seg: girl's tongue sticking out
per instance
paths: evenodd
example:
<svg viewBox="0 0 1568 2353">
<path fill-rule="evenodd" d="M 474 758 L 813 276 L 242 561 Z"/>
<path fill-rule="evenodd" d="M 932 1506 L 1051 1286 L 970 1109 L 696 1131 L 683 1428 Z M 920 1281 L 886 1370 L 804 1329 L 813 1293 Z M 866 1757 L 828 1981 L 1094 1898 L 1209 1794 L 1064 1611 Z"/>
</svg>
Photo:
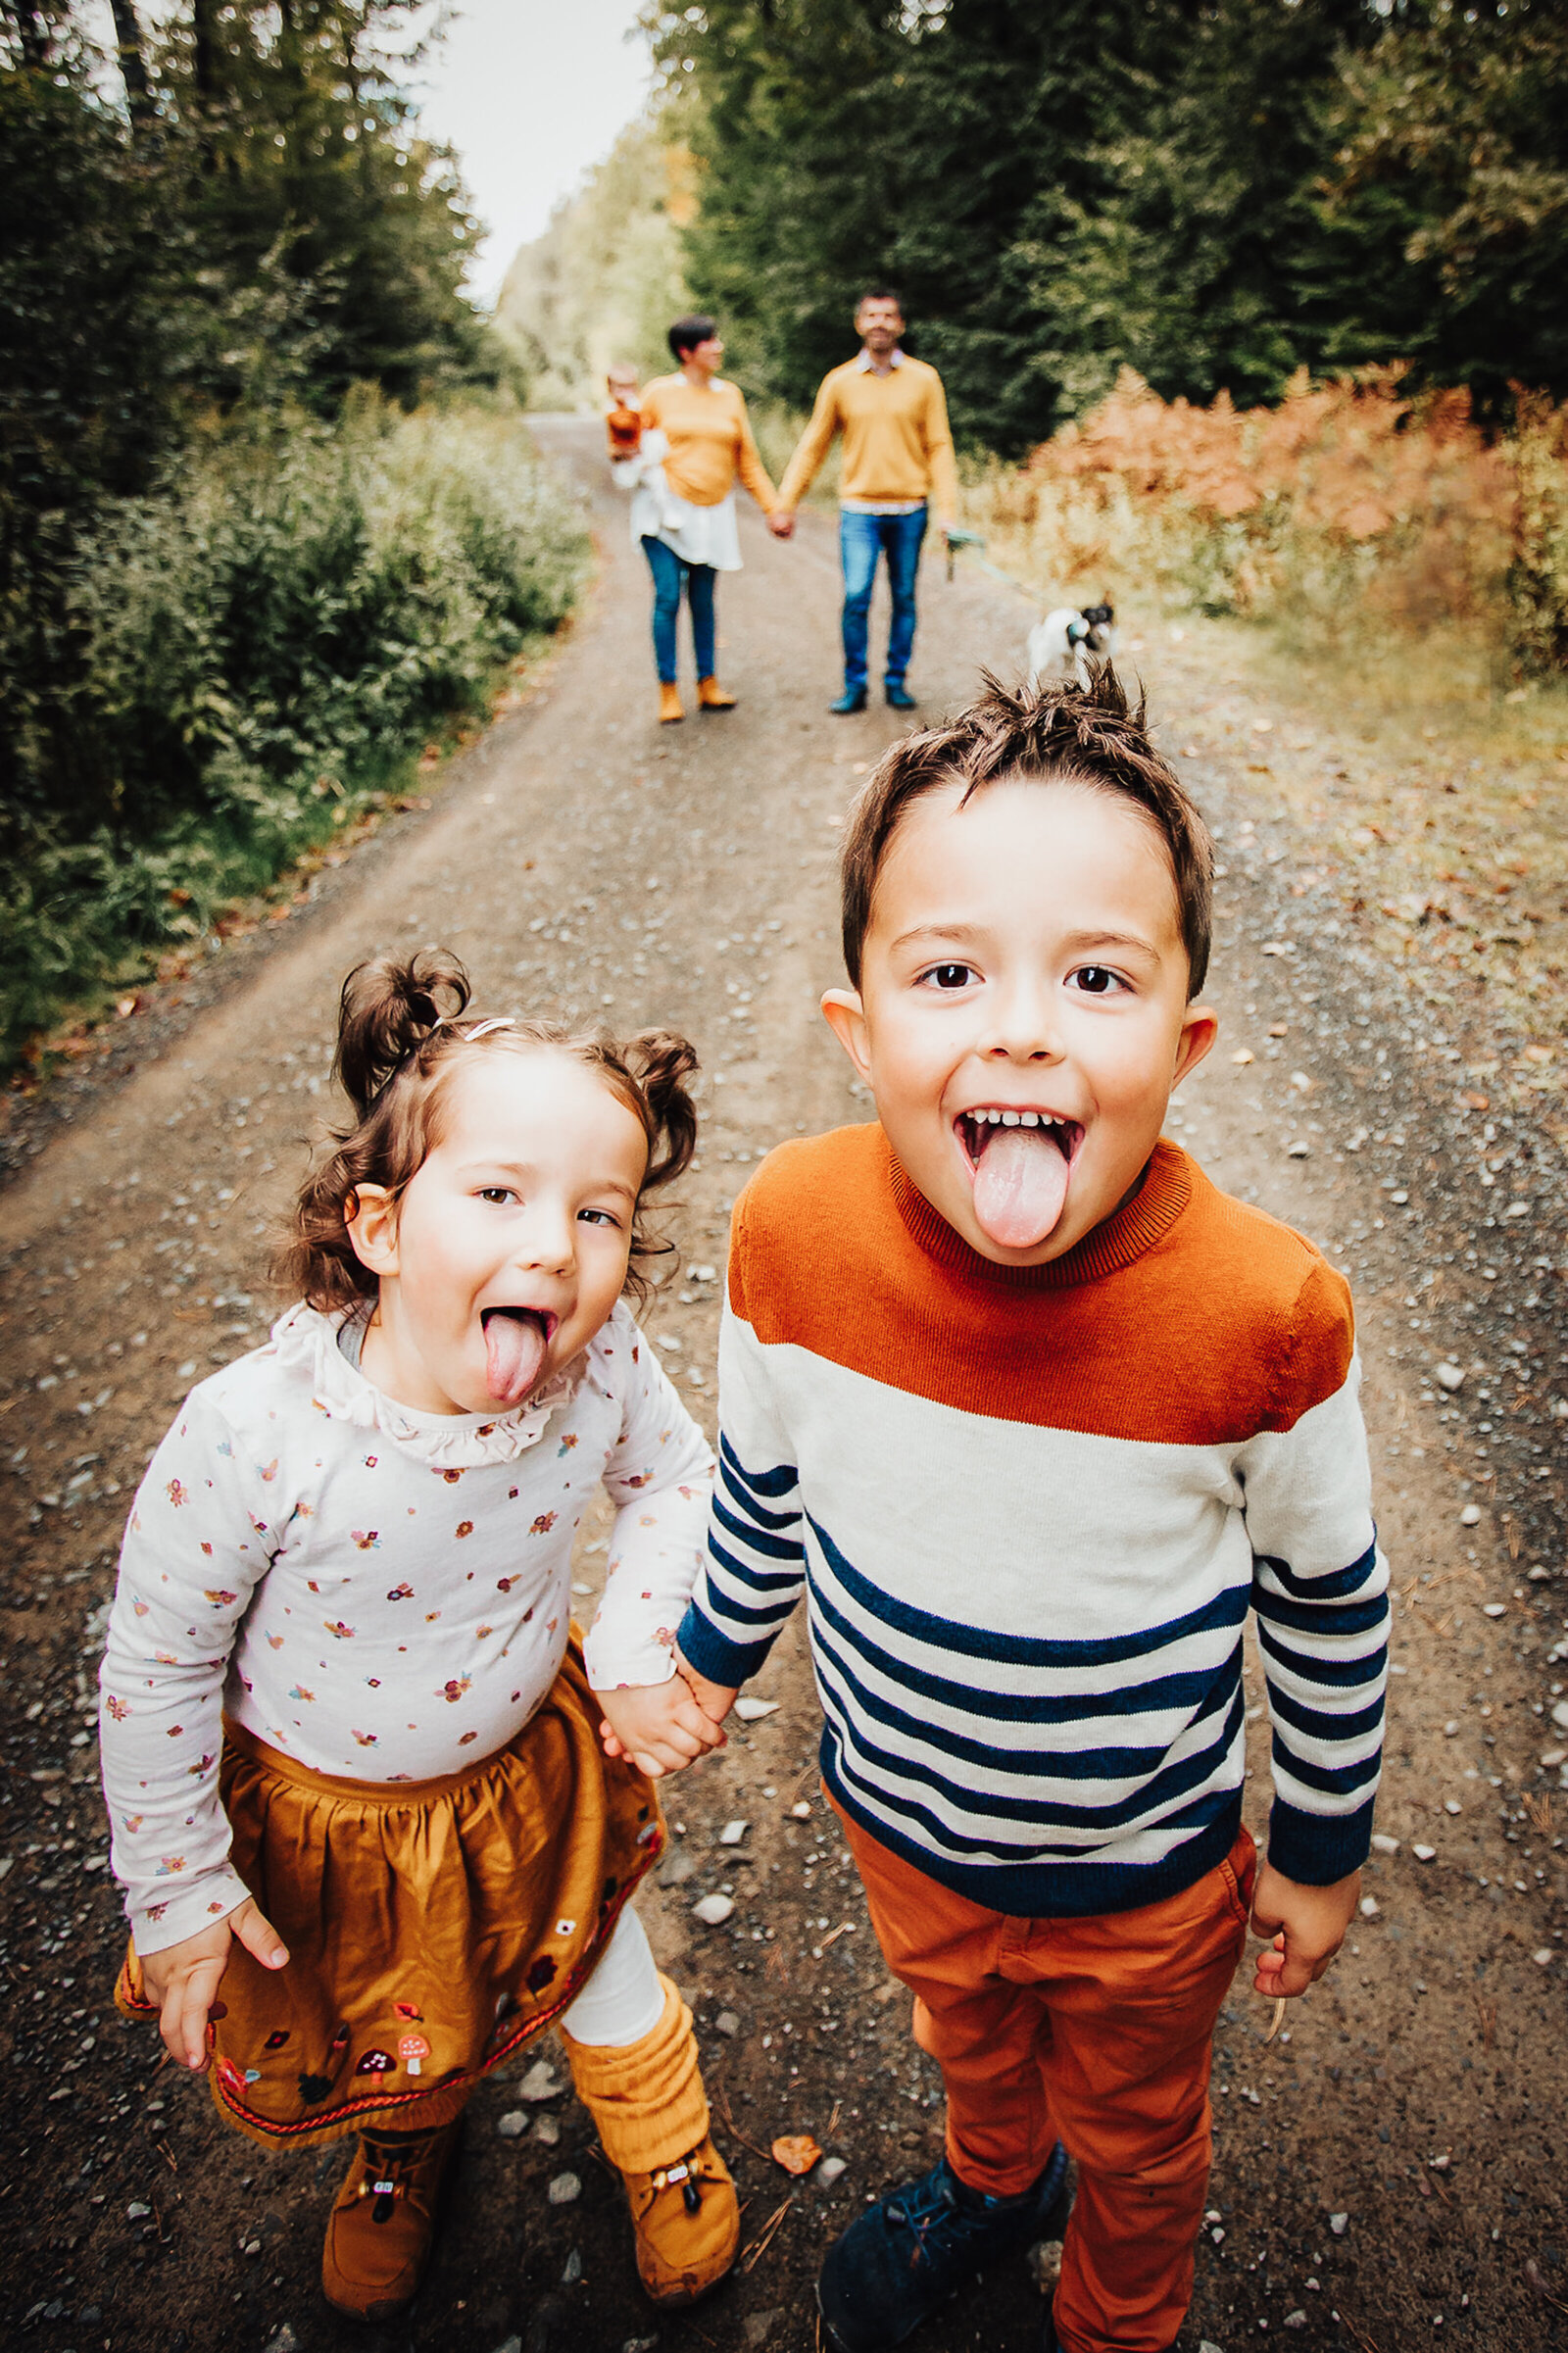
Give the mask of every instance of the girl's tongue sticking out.
<svg viewBox="0 0 1568 2353">
<path fill-rule="evenodd" d="M 482 1319 L 486 1348 L 486 1381 L 491 1397 L 499 1404 L 511 1408 L 523 1400 L 538 1380 L 548 1343 L 545 1320 L 538 1311 L 502 1307 L 485 1310 Z"/>
<path fill-rule="evenodd" d="M 1036 1247 L 1048 1238 L 1062 1215 L 1070 1168 L 1068 1134 L 1054 1124 L 978 1127 L 979 1152 L 974 1164 L 973 1197 L 975 1214 L 982 1231 L 999 1249 L 1023 1250 Z M 975 1136 L 975 1122 L 963 1122 L 968 1135 Z"/>
</svg>

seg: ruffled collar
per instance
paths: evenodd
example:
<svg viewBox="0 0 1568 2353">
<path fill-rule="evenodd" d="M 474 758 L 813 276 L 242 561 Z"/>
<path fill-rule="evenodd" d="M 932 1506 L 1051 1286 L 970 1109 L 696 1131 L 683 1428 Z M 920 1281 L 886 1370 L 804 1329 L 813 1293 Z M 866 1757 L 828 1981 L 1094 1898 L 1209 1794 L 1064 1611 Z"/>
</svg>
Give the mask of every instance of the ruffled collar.
<svg viewBox="0 0 1568 2353">
<path fill-rule="evenodd" d="M 310 1380 L 313 1403 L 328 1418 L 365 1430 L 376 1430 L 436 1469 L 465 1468 L 514 1460 L 539 1441 L 554 1409 L 574 1396 L 587 1371 L 587 1350 L 553 1376 L 523 1406 L 496 1415 L 437 1415 L 416 1413 L 376 1389 L 344 1353 L 338 1338 L 346 1319 L 366 1313 L 358 1308 L 324 1314 L 302 1301 L 288 1310 L 272 1328 L 271 1343 L 280 1363 Z"/>
</svg>

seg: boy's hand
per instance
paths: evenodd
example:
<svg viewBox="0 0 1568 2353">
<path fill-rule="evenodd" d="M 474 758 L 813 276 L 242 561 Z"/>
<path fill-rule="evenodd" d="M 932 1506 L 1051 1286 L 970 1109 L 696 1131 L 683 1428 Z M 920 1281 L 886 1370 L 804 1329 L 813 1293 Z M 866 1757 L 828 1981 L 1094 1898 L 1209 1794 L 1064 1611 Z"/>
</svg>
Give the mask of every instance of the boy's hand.
<svg viewBox="0 0 1568 2353">
<path fill-rule="evenodd" d="M 601 1735 L 606 1753 L 612 1757 L 626 1757 L 652 1779 L 682 1769 L 704 1753 L 726 1744 L 726 1736 L 703 1709 L 678 1672 L 664 1683 L 646 1687 L 626 1687 L 595 1693 L 604 1711 Z"/>
<path fill-rule="evenodd" d="M 1254 1934 L 1271 1941 L 1255 1959 L 1254 1990 L 1269 1997 L 1298 1997 L 1324 1975 L 1340 1948 L 1356 1908 L 1360 1886 L 1360 1870 L 1328 1887 L 1304 1886 L 1287 1878 L 1264 1861 L 1258 1871 L 1250 1924 Z"/>
<path fill-rule="evenodd" d="M 738 1693 L 738 1687 L 724 1687 L 711 1682 L 691 1666 L 676 1644 L 675 1656 L 678 1675 L 685 1681 L 705 1714 L 715 1726 L 722 1723 L 733 1705 Z"/>
<path fill-rule="evenodd" d="M 237 1938 L 265 1968 L 280 1969 L 288 1962 L 288 1951 L 252 1897 L 248 1897 L 226 1918 L 150 1955 L 138 1955 L 144 1987 L 160 2010 L 160 2032 L 171 2056 L 197 2072 L 209 2064 L 205 2031 L 229 1958 L 231 1942 Z"/>
<path fill-rule="evenodd" d="M 795 529 L 795 515 L 793 511 L 777 509 L 767 518 L 767 527 L 773 536 L 786 540 L 792 537 Z"/>
</svg>

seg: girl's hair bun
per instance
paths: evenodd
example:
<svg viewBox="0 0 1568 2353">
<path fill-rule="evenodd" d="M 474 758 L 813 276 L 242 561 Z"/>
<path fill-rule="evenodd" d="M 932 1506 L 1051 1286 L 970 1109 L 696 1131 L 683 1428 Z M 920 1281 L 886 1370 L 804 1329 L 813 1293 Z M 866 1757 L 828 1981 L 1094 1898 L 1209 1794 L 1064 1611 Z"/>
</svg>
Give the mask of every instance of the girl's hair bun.
<svg viewBox="0 0 1568 2353">
<path fill-rule="evenodd" d="M 643 1188 L 645 1192 L 671 1182 L 684 1172 L 695 1150 L 699 1119 L 688 1086 L 699 1067 L 696 1051 L 684 1037 L 662 1030 L 648 1030 L 627 1040 L 621 1050 L 623 1061 L 646 1107 L 645 1123 L 650 1127 L 650 1163 Z"/>
<path fill-rule="evenodd" d="M 443 1024 L 457 1019 L 467 1005 L 471 992 L 466 972 L 456 956 L 441 949 L 424 949 L 411 956 L 385 956 L 365 962 L 350 971 L 342 987 L 334 1072 L 362 1120 L 399 1067 L 420 1049 Z"/>
</svg>

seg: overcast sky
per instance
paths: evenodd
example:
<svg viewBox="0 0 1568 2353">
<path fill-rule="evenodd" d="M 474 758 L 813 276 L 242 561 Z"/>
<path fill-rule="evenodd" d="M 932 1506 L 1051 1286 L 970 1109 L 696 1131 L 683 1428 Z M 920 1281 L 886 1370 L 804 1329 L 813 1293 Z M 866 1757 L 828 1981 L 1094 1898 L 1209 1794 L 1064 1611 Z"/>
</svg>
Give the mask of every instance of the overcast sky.
<svg viewBox="0 0 1568 2353">
<path fill-rule="evenodd" d="M 619 130 L 640 109 L 651 85 L 646 45 L 640 37 L 625 38 L 636 23 L 636 0 L 458 0 L 447 40 L 424 72 L 423 124 L 429 135 L 449 141 L 459 155 L 474 206 L 490 231 L 469 285 L 476 299 L 492 302 L 517 246 L 542 233 L 554 204 L 573 187 L 584 171 L 608 152 Z"/>
<path fill-rule="evenodd" d="M 516 248 L 543 232 L 555 202 L 572 189 L 585 170 L 607 154 L 619 130 L 640 110 L 651 85 L 646 44 L 634 34 L 636 0 L 453 0 L 447 40 L 416 78 L 425 131 L 456 149 L 476 211 L 489 231 L 468 284 L 476 301 L 492 303 Z M 114 37 L 108 0 L 87 0 L 82 12 L 100 42 L 112 49 Z M 145 0 L 144 18 L 158 19 L 168 0 Z"/>
</svg>

